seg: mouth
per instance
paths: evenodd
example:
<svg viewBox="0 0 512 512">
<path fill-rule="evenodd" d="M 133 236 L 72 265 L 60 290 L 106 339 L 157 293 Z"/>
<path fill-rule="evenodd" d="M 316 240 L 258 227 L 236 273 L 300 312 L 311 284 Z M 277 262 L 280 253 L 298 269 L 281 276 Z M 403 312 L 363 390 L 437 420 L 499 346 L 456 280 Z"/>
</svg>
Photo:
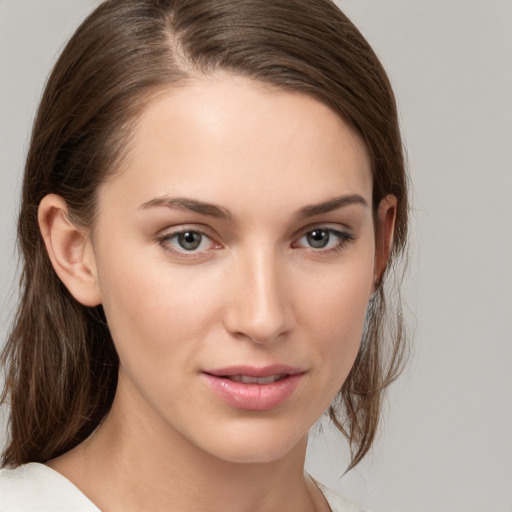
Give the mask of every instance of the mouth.
<svg viewBox="0 0 512 512">
<path fill-rule="evenodd" d="M 258 367 L 247 365 L 240 365 L 206 370 L 203 372 L 216 377 L 220 377 L 228 379 L 235 378 L 262 379 L 266 379 L 267 378 L 277 380 L 284 377 L 299 374 L 305 372 L 302 368 L 281 364 L 275 364 L 262 367 Z"/>
<path fill-rule="evenodd" d="M 273 383 L 281 380 L 289 376 L 287 374 L 281 374 L 277 375 L 273 375 L 265 377 L 254 377 L 246 375 L 221 376 L 221 378 L 224 378 L 234 382 L 245 384 L 253 384 L 264 385 Z"/>
<path fill-rule="evenodd" d="M 213 393 L 225 403 L 235 408 L 254 411 L 261 411 L 275 408 L 287 401 L 293 395 L 306 371 L 294 367 L 278 365 L 263 368 L 247 367 L 234 367 L 205 371 L 203 375 L 208 386 Z"/>
</svg>

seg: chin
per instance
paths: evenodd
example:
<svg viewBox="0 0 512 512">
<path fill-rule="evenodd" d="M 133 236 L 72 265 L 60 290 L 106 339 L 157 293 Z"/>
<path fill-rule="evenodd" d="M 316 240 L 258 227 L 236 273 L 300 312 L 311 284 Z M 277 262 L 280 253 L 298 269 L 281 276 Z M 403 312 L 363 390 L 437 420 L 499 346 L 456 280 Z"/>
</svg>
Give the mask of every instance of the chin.
<svg viewBox="0 0 512 512">
<path fill-rule="evenodd" d="M 276 462 L 286 457 L 295 447 L 295 445 L 289 446 L 250 446 L 245 445 L 240 447 L 232 446 L 225 450 L 216 450 L 217 457 L 227 462 L 235 464 L 268 464 Z"/>
<path fill-rule="evenodd" d="M 305 434 L 294 432 L 285 432 L 282 426 L 277 425 L 273 428 L 259 427 L 253 424 L 252 428 L 245 428 L 225 431 L 215 440 L 212 436 L 208 441 L 209 446 L 202 445 L 204 449 L 217 458 L 232 463 L 255 464 L 264 464 L 276 462 L 299 452 L 305 454 L 307 439 L 307 429 Z"/>
</svg>

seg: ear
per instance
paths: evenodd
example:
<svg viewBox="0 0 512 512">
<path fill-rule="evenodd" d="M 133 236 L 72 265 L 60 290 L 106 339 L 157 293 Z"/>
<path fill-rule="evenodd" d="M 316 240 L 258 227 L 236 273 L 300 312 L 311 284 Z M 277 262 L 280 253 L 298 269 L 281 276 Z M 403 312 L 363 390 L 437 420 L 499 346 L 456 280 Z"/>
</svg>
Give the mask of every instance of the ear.
<svg viewBox="0 0 512 512">
<path fill-rule="evenodd" d="M 381 200 L 377 211 L 376 242 L 376 255 L 374 271 L 374 291 L 379 285 L 386 267 L 392 245 L 397 207 L 397 198 L 393 195 L 388 195 Z"/>
<path fill-rule="evenodd" d="M 40 229 L 50 259 L 54 269 L 60 279 L 75 299 L 83 305 L 92 307 L 102 303 L 98 283 L 95 257 L 88 230 L 77 226 L 71 221 L 66 203 L 62 197 L 54 194 L 49 194 L 43 198 L 39 206 L 38 219 Z"/>
</svg>

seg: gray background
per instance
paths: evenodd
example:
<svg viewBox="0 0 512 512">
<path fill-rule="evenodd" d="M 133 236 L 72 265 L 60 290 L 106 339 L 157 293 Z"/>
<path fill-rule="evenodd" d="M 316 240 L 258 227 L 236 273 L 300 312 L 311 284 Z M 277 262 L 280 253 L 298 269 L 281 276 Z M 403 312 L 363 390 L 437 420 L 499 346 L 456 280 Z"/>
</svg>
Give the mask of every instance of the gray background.
<svg viewBox="0 0 512 512">
<path fill-rule="evenodd" d="M 455 512 L 512 512 L 512 313 L 512 171 L 512 0 L 339 0 L 339 5 L 349 15 L 374 47 L 389 72 L 397 94 L 413 185 L 413 219 L 409 276 L 405 286 L 410 321 L 414 334 L 413 358 L 406 373 L 392 388 L 385 407 L 383 428 L 371 454 L 356 469 L 343 477 L 347 450 L 327 425 L 321 435 L 312 436 L 307 468 L 322 481 L 375 512 Z M 4 339 L 15 296 L 16 263 L 14 245 L 14 227 L 22 169 L 32 118 L 45 78 L 60 48 L 96 0 L 0 0 L 0 340 Z"/>
</svg>

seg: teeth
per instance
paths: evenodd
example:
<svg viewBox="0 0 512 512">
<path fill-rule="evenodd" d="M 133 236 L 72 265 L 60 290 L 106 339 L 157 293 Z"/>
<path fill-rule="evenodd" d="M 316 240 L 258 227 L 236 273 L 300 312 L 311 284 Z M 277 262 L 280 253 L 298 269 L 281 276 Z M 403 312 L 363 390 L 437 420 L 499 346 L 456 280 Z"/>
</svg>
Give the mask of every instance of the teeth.
<svg viewBox="0 0 512 512">
<path fill-rule="evenodd" d="M 259 378 L 248 376 L 242 375 L 238 375 L 228 376 L 227 378 L 235 382 L 246 384 L 261 384 L 259 385 L 269 384 L 280 380 L 286 376 L 285 374 L 280 374 L 278 375 L 272 375 L 267 377 Z"/>
</svg>

